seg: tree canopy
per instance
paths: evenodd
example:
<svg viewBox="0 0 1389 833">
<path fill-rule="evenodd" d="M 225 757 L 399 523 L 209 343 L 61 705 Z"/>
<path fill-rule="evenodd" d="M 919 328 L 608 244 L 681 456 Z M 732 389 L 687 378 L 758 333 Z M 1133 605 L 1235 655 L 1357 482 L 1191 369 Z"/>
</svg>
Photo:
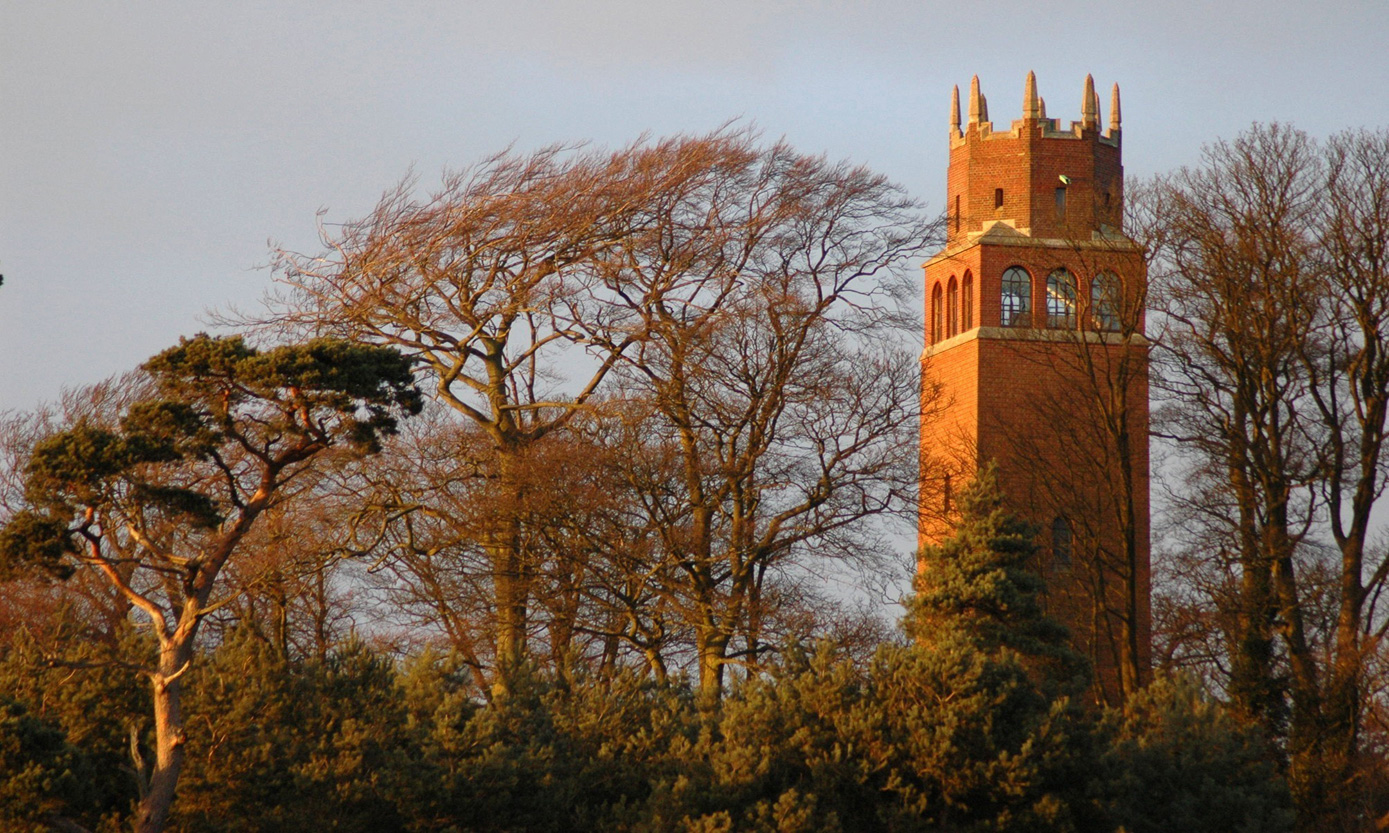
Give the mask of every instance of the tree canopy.
<svg viewBox="0 0 1389 833">
<path fill-rule="evenodd" d="M 8 829 L 510 831 L 1370 829 L 1387 811 L 1382 594 L 1389 572 L 1372 520 L 1384 488 L 1389 182 L 1385 133 L 1351 132 L 1322 143 L 1278 124 L 1209 147 L 1200 165 L 1137 188 L 1131 232 L 1148 244 L 1159 429 L 1174 462 L 1155 603 L 1160 670 L 1151 683 L 1129 662 L 1122 702 L 1106 710 L 1086 696 L 1095 673 L 1056 619 L 1033 529 L 987 467 L 954 497 L 949 532 L 914 559 L 892 547 L 918 516 L 920 423 L 940 404 L 917 349 L 907 274 L 938 228 L 912 199 L 881 176 L 733 128 L 601 151 L 578 145 L 500 154 L 448 176 L 432 194 L 406 180 L 362 219 L 325 228 L 321 253 L 279 253 L 268 315 L 231 322 L 238 334 L 192 336 L 121 377 L 33 413 L 0 415 L 0 825 Z M 839 591 L 843 583 L 903 579 L 919 567 L 898 628 Z M 1095 492 L 1134 520 L 1134 482 L 1096 477 Z M 1131 615 L 1141 573 L 1117 560 Z M 1121 412 L 1133 388 L 1091 390 Z M 1123 310 L 1124 337 L 1138 338 L 1142 309 Z"/>
</svg>

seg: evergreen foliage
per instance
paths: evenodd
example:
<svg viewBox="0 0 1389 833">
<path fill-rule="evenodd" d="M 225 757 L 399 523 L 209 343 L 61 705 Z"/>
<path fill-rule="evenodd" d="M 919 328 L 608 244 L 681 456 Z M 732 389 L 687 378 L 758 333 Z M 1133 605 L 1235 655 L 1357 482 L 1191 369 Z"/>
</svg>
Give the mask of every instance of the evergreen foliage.
<svg viewBox="0 0 1389 833">
<path fill-rule="evenodd" d="M 957 534 L 925 553 L 926 568 L 903 624 L 911 640 L 882 644 L 870 658 L 826 641 L 808 655 L 789 648 L 781 661 L 743 679 L 713 706 L 683 677 L 661 683 L 630 670 L 552 674 L 522 669 L 505 695 L 486 700 L 459 659 L 427 649 L 402 658 L 352 638 L 323 655 L 295 656 L 254 628 L 232 628 L 184 678 L 188 756 L 168 829 L 220 833 L 300 829 L 356 831 L 837 831 L 1036 831 L 1289 830 L 1289 794 L 1259 736 L 1184 683 L 1161 680 L 1121 711 L 1101 717 L 1076 706 L 1069 695 L 1085 685 L 1084 663 L 1065 647 L 1063 630 L 1043 614 L 1030 531 L 1009 514 L 990 470 L 962 497 Z M 148 689 L 123 669 L 149 649 L 148 639 L 127 631 L 105 646 L 80 641 L 61 625 L 48 651 L 20 632 L 0 642 L 0 689 L 12 693 L 0 705 L 0 820 L 22 831 L 60 818 L 100 832 L 128 826 L 136 797 L 129 732 L 148 750 Z"/>
<path fill-rule="evenodd" d="M 410 753 L 418 745 L 407 724 L 406 705 L 396 686 L 396 674 L 389 658 L 356 641 L 343 644 L 324 661 L 294 661 L 278 655 L 269 644 L 238 632 L 190 682 L 189 710 L 210 718 L 190 724 L 190 743 L 209 751 L 206 757 L 188 768 L 176 807 L 176 822 L 189 830 L 226 832 L 294 829 L 309 825 L 321 830 L 368 831 L 404 829 L 399 806 L 405 803 L 404 785 L 415 774 Z"/>
<path fill-rule="evenodd" d="M 1037 669 L 1043 679 L 1072 695 L 1084 689 L 1090 676 L 1087 660 L 1070 646 L 1066 627 L 1046 614 L 1041 601 L 1045 586 L 1037 571 L 1036 531 L 1011 513 L 998 486 L 996 469 L 992 464 L 984 468 L 959 497 L 959 517 L 952 537 L 922 550 L 915 597 L 909 603 L 904 628 L 910 637 L 924 644 L 947 644 L 959 640 L 992 657 L 1011 652 Z"/>
<path fill-rule="evenodd" d="M 629 672 L 560 680 L 528 672 L 503 700 L 483 702 L 452 658 L 426 651 L 402 662 L 358 639 L 340 643 L 325 659 L 288 657 L 245 628 L 211 650 L 186 680 L 190 752 L 168 829 L 180 831 L 342 830 L 347 831 L 874 831 L 1047 831 L 1286 830 L 1290 822 L 1288 792 L 1258 735 L 1186 684 L 1162 680 L 1097 726 L 1093 716 L 1040 686 L 1019 654 L 978 650 L 964 629 L 946 641 L 883 645 L 866 665 L 828 643 L 739 683 L 712 712 L 685 679 L 663 685 Z M 56 815 L 104 832 L 127 826 L 135 794 L 126 731 L 145 726 L 148 691 L 117 669 L 60 667 L 12 638 L 0 654 L 0 685 L 18 695 L 0 705 L 0 820 L 18 831 Z M 93 654 L 85 647 L 63 657 L 70 664 Z"/>
<path fill-rule="evenodd" d="M 1271 760 L 1270 749 L 1257 726 L 1238 722 L 1227 708 L 1205 697 L 1191 679 L 1160 677 L 1119 710 L 1107 715 L 1107 731 L 1113 735 L 1106 758 L 1107 770 L 1117 774 L 1113 789 L 1115 818 L 1131 833 L 1160 833 L 1171 830 L 1247 833 L 1273 833 L 1292 829 L 1294 818 L 1288 786 Z"/>
<path fill-rule="evenodd" d="M 52 724 L 34 717 L 23 704 L 9 698 L 0 698 L 0 773 L 7 774 L 0 782 L 0 824 L 7 830 L 25 833 L 46 828 L 48 817 L 69 806 L 80 806 L 86 803 L 84 761 L 79 751 L 67 743 L 64 731 Z"/>
<path fill-rule="evenodd" d="M 0 817 L 8 826 L 41 799 L 45 817 L 63 817 L 96 831 L 122 831 L 137 791 L 130 751 L 131 731 L 140 738 L 148 727 L 149 687 L 126 671 L 120 663 L 140 657 L 149 645 L 129 630 L 116 635 L 113 645 L 95 643 L 67 622 L 56 629 L 52 643 L 58 649 L 49 651 L 25 631 L 5 634 L 0 653 L 0 691 L 10 697 L 11 708 L 23 710 L 22 718 L 60 742 L 62 766 L 72 774 L 52 782 L 55 789 L 35 795 L 15 786 L 25 769 L 34 766 L 51 774 L 54 754 L 23 745 L 18 756 L 0 766 Z M 64 608 L 59 615 L 70 617 L 73 611 Z"/>
</svg>

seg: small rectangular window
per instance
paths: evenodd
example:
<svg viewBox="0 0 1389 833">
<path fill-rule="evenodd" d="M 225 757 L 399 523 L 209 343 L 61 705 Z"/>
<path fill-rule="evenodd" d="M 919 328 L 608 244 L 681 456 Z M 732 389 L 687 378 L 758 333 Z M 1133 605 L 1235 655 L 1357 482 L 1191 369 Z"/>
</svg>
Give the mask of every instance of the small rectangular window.
<svg viewBox="0 0 1389 833">
<path fill-rule="evenodd" d="M 1004 197 L 1004 192 L 1002 188 L 996 188 L 994 191 L 994 205 L 995 209 L 1000 209 L 1003 207 Z"/>
<path fill-rule="evenodd" d="M 1057 187 L 1055 191 L 1056 214 L 1058 219 L 1064 219 L 1066 214 L 1066 193 L 1067 189 L 1064 187 Z"/>
<path fill-rule="evenodd" d="M 1058 516 L 1054 521 L 1052 527 L 1052 539 L 1053 563 L 1057 568 L 1066 569 L 1070 567 L 1072 561 L 1073 543 L 1073 530 L 1068 520 Z"/>
<path fill-rule="evenodd" d="M 955 231 L 959 231 L 961 222 L 960 205 L 960 196 L 957 194 L 954 199 L 953 228 Z"/>
</svg>

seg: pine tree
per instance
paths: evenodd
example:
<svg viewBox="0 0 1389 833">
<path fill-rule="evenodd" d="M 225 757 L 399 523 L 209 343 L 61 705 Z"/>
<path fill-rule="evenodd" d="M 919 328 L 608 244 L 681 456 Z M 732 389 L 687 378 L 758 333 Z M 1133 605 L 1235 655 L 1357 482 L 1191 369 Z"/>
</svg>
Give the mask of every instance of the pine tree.
<svg viewBox="0 0 1389 833">
<path fill-rule="evenodd" d="M 1036 530 L 1007 510 L 995 467 L 990 463 L 959 497 L 959 519 L 952 537 L 922 549 L 915 596 L 909 603 L 903 626 L 909 636 L 920 644 L 938 647 L 961 641 L 991 657 L 1008 651 L 1019 656 L 1038 679 L 1059 692 L 1078 693 L 1088 684 L 1090 671 L 1086 659 L 1070 646 L 1067 628 L 1046 614 L 1043 605 L 1044 583 L 1033 567 L 1037 562 Z"/>
</svg>

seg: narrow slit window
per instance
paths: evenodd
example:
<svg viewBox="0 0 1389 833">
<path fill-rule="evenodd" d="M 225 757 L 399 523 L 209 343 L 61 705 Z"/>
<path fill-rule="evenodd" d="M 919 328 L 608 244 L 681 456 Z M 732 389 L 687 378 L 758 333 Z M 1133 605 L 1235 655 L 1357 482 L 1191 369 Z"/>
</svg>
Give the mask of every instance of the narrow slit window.
<svg viewBox="0 0 1389 833">
<path fill-rule="evenodd" d="M 941 286 L 937 283 L 933 290 L 931 298 L 931 343 L 937 343 L 942 339 L 943 327 L 943 303 Z"/>
<path fill-rule="evenodd" d="M 994 190 L 994 209 L 1002 209 L 1004 202 L 1004 191 L 1001 187 Z"/>
<path fill-rule="evenodd" d="M 946 332 L 946 337 L 953 337 L 959 333 L 959 291 L 956 279 L 952 276 L 949 281 L 946 296 L 946 315 L 947 319 Z"/>
<path fill-rule="evenodd" d="M 974 328 L 973 278 L 971 273 L 967 271 L 963 277 L 961 289 L 961 325 L 962 331 L 968 331 Z"/>
<path fill-rule="evenodd" d="M 1056 213 L 1058 220 L 1064 220 L 1066 215 L 1066 193 L 1067 189 L 1064 187 L 1059 187 L 1055 189 L 1055 199 Z"/>
<path fill-rule="evenodd" d="M 960 195 L 957 194 L 954 198 L 953 225 L 954 230 L 958 232 L 960 230 L 961 220 L 961 202 Z"/>
</svg>

